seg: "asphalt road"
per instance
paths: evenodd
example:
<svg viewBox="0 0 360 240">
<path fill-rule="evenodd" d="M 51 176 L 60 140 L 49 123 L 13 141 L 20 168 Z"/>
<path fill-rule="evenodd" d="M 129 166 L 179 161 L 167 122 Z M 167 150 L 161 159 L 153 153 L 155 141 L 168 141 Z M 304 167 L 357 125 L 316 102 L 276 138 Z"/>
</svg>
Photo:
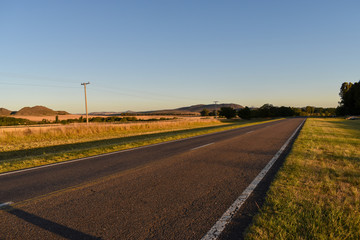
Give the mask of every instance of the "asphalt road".
<svg viewBox="0 0 360 240">
<path fill-rule="evenodd" d="M 296 118 L 195 137 L 193 138 L 129 150 L 31 170 L 0 175 L 0 203 L 12 201 L 16 202 L 6 209 L 0 210 L 0 239 L 199 239 L 205 234 L 264 167 L 301 123 L 303 119 Z"/>
</svg>

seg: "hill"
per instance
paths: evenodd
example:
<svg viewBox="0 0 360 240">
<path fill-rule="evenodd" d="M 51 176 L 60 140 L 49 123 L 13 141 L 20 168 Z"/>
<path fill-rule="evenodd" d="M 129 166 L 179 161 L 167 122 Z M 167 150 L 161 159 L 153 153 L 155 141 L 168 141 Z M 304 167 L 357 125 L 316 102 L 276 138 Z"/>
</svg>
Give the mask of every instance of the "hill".
<svg viewBox="0 0 360 240">
<path fill-rule="evenodd" d="M 33 107 L 25 107 L 21 109 L 13 115 L 20 116 L 50 116 L 59 115 L 63 115 L 70 114 L 64 111 L 55 111 L 46 107 L 42 106 L 35 106 Z"/>
<path fill-rule="evenodd" d="M 201 113 L 195 112 L 182 110 L 172 109 L 169 109 L 165 110 L 158 110 L 154 111 L 140 112 L 136 114 L 154 115 L 198 115 Z"/>
<path fill-rule="evenodd" d="M 186 107 L 183 107 L 175 109 L 159 110 L 155 111 L 141 112 L 144 114 L 164 114 L 187 115 L 199 115 L 202 110 L 206 109 L 210 111 L 216 110 L 214 109 L 220 110 L 221 107 L 231 107 L 235 109 L 241 109 L 244 107 L 242 106 L 237 104 L 231 103 L 227 104 L 207 104 L 209 105 L 202 104 L 194 105 Z"/>
<path fill-rule="evenodd" d="M 126 113 L 130 115 L 200 115 L 200 112 L 204 109 L 208 109 L 206 110 L 212 111 L 216 109 L 220 110 L 221 107 L 231 107 L 237 110 L 242 108 L 244 107 L 238 104 L 230 103 L 228 104 L 207 104 L 209 105 L 201 104 L 195 105 L 173 109 L 157 110 L 152 111 L 136 112 L 131 111 L 123 112 L 93 112 L 89 114 L 92 115 L 104 115 L 102 116 L 120 115 Z"/>
<path fill-rule="evenodd" d="M 125 114 L 132 115 L 136 115 L 139 113 L 132 111 L 128 110 L 130 111 L 120 112 L 93 112 L 89 113 L 89 115 L 96 116 L 116 116 Z"/>
<path fill-rule="evenodd" d="M 7 109 L 3 108 L 0 108 L 0 116 L 7 116 L 11 114 L 11 111 Z"/>
<path fill-rule="evenodd" d="M 202 104 L 195 105 L 188 107 L 184 107 L 176 109 L 177 110 L 181 111 L 196 112 L 200 112 L 204 109 L 210 110 L 211 111 L 217 109 L 219 110 L 222 107 L 231 107 L 235 109 L 240 109 L 245 108 L 242 106 L 237 104 L 231 103 L 227 104 L 210 104 L 206 105 Z"/>
</svg>

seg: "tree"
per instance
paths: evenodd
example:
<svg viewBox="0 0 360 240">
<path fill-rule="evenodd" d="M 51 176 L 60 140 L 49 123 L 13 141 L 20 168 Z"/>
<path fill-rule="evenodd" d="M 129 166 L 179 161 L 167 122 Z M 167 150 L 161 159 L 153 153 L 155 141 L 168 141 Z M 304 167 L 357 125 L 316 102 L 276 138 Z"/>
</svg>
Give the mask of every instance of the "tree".
<svg viewBox="0 0 360 240">
<path fill-rule="evenodd" d="M 343 101 L 344 97 L 349 90 L 353 85 L 354 84 L 350 82 L 348 83 L 349 82 L 344 82 L 341 87 L 340 89 L 340 93 L 339 94 Z"/>
<path fill-rule="evenodd" d="M 219 115 L 222 116 L 223 116 L 228 119 L 230 119 L 236 117 L 236 110 L 231 107 L 221 107 L 220 112 L 219 110 Z"/>
<path fill-rule="evenodd" d="M 280 117 L 287 117 L 294 116 L 295 114 L 295 113 L 292 108 L 283 106 L 279 107 L 281 108 L 277 108 L 277 115 L 275 116 Z"/>
<path fill-rule="evenodd" d="M 285 117 L 298 116 L 302 114 L 302 109 L 298 108 L 294 108 L 282 106 L 280 107 L 274 106 L 271 104 L 264 104 L 264 105 L 259 108 L 260 109 L 252 109 L 251 112 L 251 117 L 255 118 L 259 117 L 263 118 L 274 117 Z"/>
<path fill-rule="evenodd" d="M 238 112 L 238 116 L 243 119 L 250 119 L 251 117 L 251 111 L 249 107 L 248 109 L 247 105 L 245 108 L 239 110 Z"/>
<path fill-rule="evenodd" d="M 204 109 L 200 112 L 201 116 L 209 116 L 209 112 L 210 113 L 208 109 Z"/>
<path fill-rule="evenodd" d="M 315 111 L 315 107 L 310 106 L 306 106 L 305 110 L 308 115 L 312 115 Z"/>
<path fill-rule="evenodd" d="M 218 112 L 220 111 L 212 110 L 214 111 L 209 112 L 209 116 L 218 116 Z"/>
<path fill-rule="evenodd" d="M 340 93 L 339 94 L 341 98 L 339 110 L 338 108 L 337 112 L 339 113 L 343 113 L 344 115 L 348 114 L 355 115 L 360 115 L 360 81 L 358 82 L 353 84 L 353 83 L 344 82 L 341 87 L 340 89 Z"/>
<path fill-rule="evenodd" d="M 273 105 L 271 104 L 265 104 L 259 108 L 259 113 L 260 117 L 272 117 L 276 114 L 274 114 L 275 110 Z"/>
</svg>

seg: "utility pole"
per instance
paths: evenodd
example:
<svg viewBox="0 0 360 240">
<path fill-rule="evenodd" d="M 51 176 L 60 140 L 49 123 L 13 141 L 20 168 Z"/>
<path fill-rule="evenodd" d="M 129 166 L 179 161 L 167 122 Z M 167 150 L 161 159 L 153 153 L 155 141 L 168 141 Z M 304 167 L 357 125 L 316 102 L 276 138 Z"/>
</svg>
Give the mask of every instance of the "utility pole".
<svg viewBox="0 0 360 240">
<path fill-rule="evenodd" d="M 218 101 L 214 101 L 215 105 L 215 120 L 217 117 L 217 105 Z"/>
<path fill-rule="evenodd" d="M 85 97 L 85 101 L 86 115 L 86 122 L 88 126 L 88 115 L 87 100 L 86 89 L 86 85 L 90 84 L 90 82 L 86 82 L 88 83 L 82 83 L 80 84 L 84 86 Z"/>
</svg>

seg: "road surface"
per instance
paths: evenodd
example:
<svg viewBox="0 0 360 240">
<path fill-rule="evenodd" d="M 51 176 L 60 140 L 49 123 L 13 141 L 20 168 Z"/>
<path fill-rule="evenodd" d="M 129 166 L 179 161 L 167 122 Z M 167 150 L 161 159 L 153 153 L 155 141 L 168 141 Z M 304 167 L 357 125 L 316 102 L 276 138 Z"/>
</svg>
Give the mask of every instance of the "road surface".
<svg viewBox="0 0 360 240">
<path fill-rule="evenodd" d="M 258 174 L 283 145 L 304 120 L 299 118 L 294 118 L 197 137 L 89 158 L 57 165 L 0 175 L 0 203 L 15 202 L 12 205 L 0 211 L 0 239 L 201 239 Z"/>
</svg>

